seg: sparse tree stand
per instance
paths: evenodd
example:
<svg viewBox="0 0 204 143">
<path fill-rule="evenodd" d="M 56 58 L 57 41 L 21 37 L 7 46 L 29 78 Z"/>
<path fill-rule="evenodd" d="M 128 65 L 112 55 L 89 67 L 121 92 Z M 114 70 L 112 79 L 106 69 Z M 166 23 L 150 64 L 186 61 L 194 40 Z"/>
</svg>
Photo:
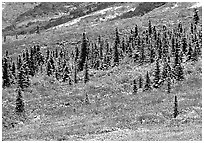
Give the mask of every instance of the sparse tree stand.
<svg viewBox="0 0 204 143">
<path fill-rule="evenodd" d="M 177 96 L 175 96 L 174 105 L 174 110 L 173 117 L 176 118 L 177 117 L 179 112 L 178 111 L 178 105 Z"/>
</svg>

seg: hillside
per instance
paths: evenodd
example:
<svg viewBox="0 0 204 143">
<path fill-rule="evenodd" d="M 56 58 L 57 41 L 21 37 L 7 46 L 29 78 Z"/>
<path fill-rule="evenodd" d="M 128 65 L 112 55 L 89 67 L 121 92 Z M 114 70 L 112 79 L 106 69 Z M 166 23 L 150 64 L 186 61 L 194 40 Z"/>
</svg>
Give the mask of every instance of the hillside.
<svg viewBox="0 0 204 143">
<path fill-rule="evenodd" d="M 3 20 L 6 28 L 2 29 L 6 40 L 2 44 L 2 123 L 2 141 L 9 141 L 127 141 L 202 141 L 202 6 L 198 3 L 183 3 L 175 2 L 165 3 L 161 2 L 149 3 L 140 2 L 136 3 L 123 2 L 119 3 L 114 2 L 102 3 L 79 3 L 71 2 L 47 3 L 15 3 L 4 7 L 3 11 L 16 5 L 17 13 L 6 16 L 3 13 Z M 35 32 L 37 24 L 39 28 L 39 33 Z M 196 7 L 198 19 L 195 19 Z"/>
</svg>

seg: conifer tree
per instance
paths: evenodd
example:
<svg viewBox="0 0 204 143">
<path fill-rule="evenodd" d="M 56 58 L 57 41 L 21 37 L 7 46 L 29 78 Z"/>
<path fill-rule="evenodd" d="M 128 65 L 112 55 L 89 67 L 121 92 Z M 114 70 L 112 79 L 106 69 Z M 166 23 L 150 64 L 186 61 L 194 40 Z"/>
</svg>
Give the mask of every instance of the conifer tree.
<svg viewBox="0 0 204 143">
<path fill-rule="evenodd" d="M 194 9 L 194 14 L 193 19 L 195 24 L 197 25 L 199 21 L 200 17 L 199 19 L 198 13 L 198 10 L 196 9 Z"/>
<path fill-rule="evenodd" d="M 86 37 L 84 32 L 83 35 L 83 36 L 81 48 L 81 52 L 79 64 L 79 71 L 82 71 L 84 66 L 85 61 L 87 56 L 87 42 Z"/>
<path fill-rule="evenodd" d="M 167 93 L 170 93 L 171 91 L 171 78 L 169 76 L 167 79 Z"/>
<path fill-rule="evenodd" d="M 138 28 L 136 24 L 135 29 L 135 39 L 138 35 Z"/>
<path fill-rule="evenodd" d="M 63 74 L 64 72 L 62 82 L 65 82 L 70 78 L 69 75 L 70 74 L 68 66 L 67 65 L 64 69 L 64 70 Z"/>
<path fill-rule="evenodd" d="M 11 71 L 14 78 L 16 78 L 16 67 L 14 62 L 13 61 Z"/>
<path fill-rule="evenodd" d="M 40 29 L 38 25 L 37 25 L 36 29 L 36 33 L 39 34 L 40 34 Z"/>
<path fill-rule="evenodd" d="M 143 88 L 143 80 L 141 74 L 139 77 L 139 88 Z"/>
<path fill-rule="evenodd" d="M 46 69 L 47 71 L 47 75 L 50 76 L 52 75 L 52 66 L 49 60 L 47 63 Z"/>
<path fill-rule="evenodd" d="M 87 83 L 89 81 L 88 68 L 87 62 L 86 60 L 84 67 L 84 83 Z"/>
<path fill-rule="evenodd" d="M 151 83 L 148 71 L 147 70 L 146 79 L 146 80 L 143 91 L 147 91 L 151 90 Z"/>
<path fill-rule="evenodd" d="M 3 60 L 2 64 L 2 68 L 3 72 L 2 70 L 3 77 L 2 75 L 3 81 L 3 87 L 9 87 L 11 85 L 10 72 L 9 66 L 8 57 L 4 57 Z"/>
<path fill-rule="evenodd" d="M 25 112 L 23 99 L 22 94 L 22 89 L 20 88 L 18 88 L 17 91 L 16 104 L 15 111 L 18 115 L 24 112 Z"/>
<path fill-rule="evenodd" d="M 85 96 L 85 101 L 84 101 L 86 105 L 90 104 L 89 98 L 87 92 Z"/>
<path fill-rule="evenodd" d="M 187 61 L 191 60 L 193 56 L 193 50 L 191 46 L 191 43 L 189 41 L 189 47 L 188 45 L 189 49 L 188 47 L 187 57 Z"/>
<path fill-rule="evenodd" d="M 74 73 L 74 82 L 76 85 L 77 81 L 77 69 L 75 64 Z"/>
<path fill-rule="evenodd" d="M 154 77 L 153 84 L 154 82 L 153 86 L 154 88 L 158 88 L 159 87 L 160 79 L 160 70 L 159 59 L 157 59 L 156 62 L 156 67 L 154 71 Z"/>
<path fill-rule="evenodd" d="M 136 79 L 134 79 L 133 82 L 133 94 L 136 94 L 138 89 L 137 88 Z"/>
<path fill-rule="evenodd" d="M 179 113 L 178 110 L 178 105 L 177 96 L 175 96 L 174 105 L 174 112 L 173 115 L 175 119 L 177 117 Z"/>
<path fill-rule="evenodd" d="M 23 90 L 29 86 L 30 84 L 28 75 L 26 75 L 26 73 L 24 65 L 22 65 L 22 66 L 18 71 L 18 87 L 22 89 Z"/>
<path fill-rule="evenodd" d="M 75 62 L 77 62 L 79 55 L 79 51 L 77 47 L 75 47 Z"/>
<path fill-rule="evenodd" d="M 151 21 L 149 19 L 148 29 L 149 37 L 152 33 L 152 28 Z"/>
<path fill-rule="evenodd" d="M 118 30 L 116 27 L 116 36 L 114 46 L 113 56 L 114 60 L 113 58 L 114 66 L 115 66 L 119 64 L 119 53 L 118 48 L 120 44 L 119 33 L 118 34 Z"/>
</svg>

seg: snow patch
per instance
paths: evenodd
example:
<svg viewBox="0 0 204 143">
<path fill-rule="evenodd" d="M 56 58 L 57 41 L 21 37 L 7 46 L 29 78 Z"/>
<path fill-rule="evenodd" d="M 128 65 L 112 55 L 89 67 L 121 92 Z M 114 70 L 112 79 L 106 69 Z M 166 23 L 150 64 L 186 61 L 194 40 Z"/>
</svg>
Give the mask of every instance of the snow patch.
<svg viewBox="0 0 204 143">
<path fill-rule="evenodd" d="M 203 5 L 199 2 L 196 3 L 189 8 L 194 8 L 201 7 Z"/>
<path fill-rule="evenodd" d="M 170 8 L 173 9 L 179 6 L 178 5 L 177 3 L 172 7 Z"/>
</svg>

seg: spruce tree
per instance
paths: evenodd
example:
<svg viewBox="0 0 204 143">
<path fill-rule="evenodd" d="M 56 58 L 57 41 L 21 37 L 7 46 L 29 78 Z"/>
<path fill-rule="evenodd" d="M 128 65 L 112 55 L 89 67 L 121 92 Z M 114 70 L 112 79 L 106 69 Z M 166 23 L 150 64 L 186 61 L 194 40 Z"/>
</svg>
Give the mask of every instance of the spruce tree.
<svg viewBox="0 0 204 143">
<path fill-rule="evenodd" d="M 160 77 L 160 70 L 159 59 L 157 59 L 156 62 L 156 67 L 154 71 L 154 75 L 153 86 L 154 88 L 158 88 L 159 87 Z"/>
<path fill-rule="evenodd" d="M 120 44 L 119 33 L 118 34 L 118 30 L 116 27 L 116 34 L 114 46 L 113 57 L 114 66 L 118 65 L 119 63 L 119 53 L 118 48 Z"/>
<path fill-rule="evenodd" d="M 193 19 L 195 24 L 197 25 L 199 21 L 200 17 L 199 19 L 198 12 L 198 11 L 195 7 L 194 12 Z"/>
<path fill-rule="evenodd" d="M 10 72 L 9 66 L 8 57 L 4 57 L 3 60 L 2 64 L 2 68 L 3 72 L 2 70 L 3 77 L 2 75 L 3 81 L 3 87 L 9 87 L 11 85 Z"/>
<path fill-rule="evenodd" d="M 49 60 L 47 63 L 46 69 L 48 77 L 49 76 L 53 75 L 52 74 L 52 66 Z"/>
<path fill-rule="evenodd" d="M 89 98 L 87 92 L 85 96 L 85 101 L 84 101 L 86 105 L 90 104 Z"/>
<path fill-rule="evenodd" d="M 75 64 L 74 73 L 74 82 L 76 85 L 77 81 L 77 69 Z"/>
<path fill-rule="evenodd" d="M 64 69 L 64 70 L 63 74 L 64 72 L 62 82 L 67 82 L 65 81 L 69 80 L 70 76 L 69 78 L 69 73 L 70 75 L 69 69 L 67 65 Z"/>
<path fill-rule="evenodd" d="M 23 90 L 29 86 L 30 84 L 29 77 L 26 73 L 25 67 L 23 64 L 22 66 L 18 71 L 18 81 L 17 79 L 18 83 L 18 87 L 22 89 Z"/>
<path fill-rule="evenodd" d="M 143 91 L 147 91 L 151 90 L 151 83 L 148 71 L 147 70 L 146 76 L 146 80 Z"/>
<path fill-rule="evenodd" d="M 24 112 L 25 112 L 23 99 L 22 94 L 22 89 L 20 88 L 18 88 L 17 91 L 16 104 L 15 111 L 18 115 Z"/>
<path fill-rule="evenodd" d="M 134 78 L 133 83 L 133 94 L 136 94 L 138 89 L 137 88 L 136 78 L 135 80 Z"/>
<path fill-rule="evenodd" d="M 141 74 L 139 77 L 139 88 L 143 88 L 143 80 Z"/>
<path fill-rule="evenodd" d="M 167 79 L 167 93 L 170 93 L 171 91 L 171 78 L 169 76 Z"/>
<path fill-rule="evenodd" d="M 178 109 L 178 105 L 177 96 L 175 96 L 174 105 L 174 111 L 173 116 L 175 119 L 178 115 L 179 114 Z"/>
<path fill-rule="evenodd" d="M 188 48 L 187 57 L 187 61 L 191 60 L 193 56 L 193 50 L 191 46 L 191 44 L 190 42 L 188 47 L 190 48 Z"/>
<path fill-rule="evenodd" d="M 81 47 L 81 51 L 79 65 L 79 71 L 82 71 L 84 66 L 85 61 L 87 56 L 87 42 L 86 37 L 84 32 L 83 35 L 82 43 Z"/>
<path fill-rule="evenodd" d="M 84 83 L 87 83 L 89 81 L 88 68 L 87 62 L 86 60 L 84 67 Z"/>
<path fill-rule="evenodd" d="M 149 19 L 148 29 L 149 37 L 152 33 L 152 28 L 151 21 Z"/>
</svg>

